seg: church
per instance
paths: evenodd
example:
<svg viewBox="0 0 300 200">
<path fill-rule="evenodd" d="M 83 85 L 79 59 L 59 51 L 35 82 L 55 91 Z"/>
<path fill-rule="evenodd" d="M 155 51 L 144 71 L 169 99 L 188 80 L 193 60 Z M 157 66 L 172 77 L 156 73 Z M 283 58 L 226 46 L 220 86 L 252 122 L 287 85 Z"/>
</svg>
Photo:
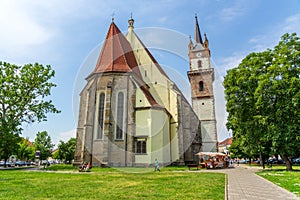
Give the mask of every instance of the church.
<svg viewBox="0 0 300 200">
<path fill-rule="evenodd" d="M 187 73 L 191 87 L 191 101 L 188 101 L 178 87 L 168 76 L 160 65 L 135 32 L 133 18 L 129 19 L 128 32 L 124 35 L 118 28 L 113 19 L 111 23 L 94 69 L 86 79 L 87 83 L 80 94 L 80 99 L 78 125 L 76 135 L 76 147 L 74 165 L 84 162 L 91 162 L 93 166 L 151 166 L 157 158 L 162 165 L 182 165 L 198 162 L 198 158 L 195 154 L 201 151 L 217 151 L 217 135 L 213 89 L 214 71 L 210 66 L 210 53 L 208 40 L 205 34 L 203 40 L 196 15 L 195 20 L 195 27 L 194 40 L 190 39 L 187 46 L 190 62 L 190 69 Z"/>
</svg>

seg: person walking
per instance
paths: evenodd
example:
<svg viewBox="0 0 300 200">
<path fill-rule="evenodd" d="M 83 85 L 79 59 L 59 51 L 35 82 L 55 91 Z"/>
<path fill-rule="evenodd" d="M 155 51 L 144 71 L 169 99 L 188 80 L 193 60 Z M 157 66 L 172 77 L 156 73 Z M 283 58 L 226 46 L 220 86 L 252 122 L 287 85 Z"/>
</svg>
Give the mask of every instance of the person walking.
<svg viewBox="0 0 300 200">
<path fill-rule="evenodd" d="M 158 159 L 157 161 L 157 157 L 155 160 L 155 170 L 153 171 L 160 171 Z"/>
</svg>

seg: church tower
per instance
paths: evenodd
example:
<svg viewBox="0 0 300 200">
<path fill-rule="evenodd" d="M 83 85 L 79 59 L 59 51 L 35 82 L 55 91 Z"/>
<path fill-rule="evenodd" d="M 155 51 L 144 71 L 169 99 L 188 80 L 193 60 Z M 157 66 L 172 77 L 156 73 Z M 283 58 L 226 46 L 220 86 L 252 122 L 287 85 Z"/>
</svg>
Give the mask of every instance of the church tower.
<svg viewBox="0 0 300 200">
<path fill-rule="evenodd" d="M 195 16 L 195 24 L 194 41 L 192 41 L 191 36 L 188 46 L 189 51 L 190 71 L 188 71 L 188 77 L 190 82 L 191 88 L 192 107 L 197 115 L 201 122 L 202 144 L 202 151 L 208 151 L 217 152 L 217 131 L 216 126 L 215 107 L 215 103 L 213 91 L 214 71 L 210 64 L 210 55 L 209 43 L 206 34 L 204 34 L 204 41 L 202 38 L 198 22 L 197 16 Z"/>
</svg>

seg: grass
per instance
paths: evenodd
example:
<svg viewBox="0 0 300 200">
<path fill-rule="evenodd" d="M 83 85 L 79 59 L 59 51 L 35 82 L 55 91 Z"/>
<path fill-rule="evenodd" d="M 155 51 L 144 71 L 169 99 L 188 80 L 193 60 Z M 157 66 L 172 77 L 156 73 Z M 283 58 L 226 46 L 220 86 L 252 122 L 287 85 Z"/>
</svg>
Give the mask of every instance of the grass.
<svg viewBox="0 0 300 200">
<path fill-rule="evenodd" d="M 78 173 L 76 168 L 66 165 L 53 165 L 47 170 L 55 170 L 52 172 L 40 170 L 41 171 L 0 170 L 0 199 L 218 199 L 224 199 L 224 193 L 225 175 L 220 173 L 192 173 L 181 171 L 186 168 L 162 168 L 162 172 L 153 172 L 153 168 L 126 168 L 135 173 L 125 173 L 123 168 L 92 168 L 92 173 Z"/>
<path fill-rule="evenodd" d="M 285 171 L 285 166 L 281 166 L 277 165 L 279 166 L 273 166 L 271 170 L 270 169 L 259 172 L 257 174 L 268 180 L 289 191 L 295 194 L 300 197 L 300 166 L 293 166 L 293 169 L 296 171 Z"/>
</svg>

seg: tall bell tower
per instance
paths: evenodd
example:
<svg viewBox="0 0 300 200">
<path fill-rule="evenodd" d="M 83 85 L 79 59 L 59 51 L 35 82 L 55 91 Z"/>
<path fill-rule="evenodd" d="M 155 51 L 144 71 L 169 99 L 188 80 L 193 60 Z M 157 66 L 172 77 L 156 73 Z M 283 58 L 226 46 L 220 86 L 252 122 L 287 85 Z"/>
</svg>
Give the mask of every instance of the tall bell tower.
<svg viewBox="0 0 300 200">
<path fill-rule="evenodd" d="M 192 106 L 194 110 L 201 122 L 202 144 L 202 151 L 206 151 L 217 152 L 217 133 L 215 111 L 215 103 L 213 91 L 214 71 L 210 64 L 210 55 L 209 43 L 205 33 L 204 36 L 204 41 L 202 38 L 198 22 L 197 16 L 195 16 L 195 24 L 194 41 L 192 41 L 191 36 L 188 46 L 189 51 L 190 71 L 188 71 L 188 77 L 190 82 L 191 88 Z"/>
</svg>

